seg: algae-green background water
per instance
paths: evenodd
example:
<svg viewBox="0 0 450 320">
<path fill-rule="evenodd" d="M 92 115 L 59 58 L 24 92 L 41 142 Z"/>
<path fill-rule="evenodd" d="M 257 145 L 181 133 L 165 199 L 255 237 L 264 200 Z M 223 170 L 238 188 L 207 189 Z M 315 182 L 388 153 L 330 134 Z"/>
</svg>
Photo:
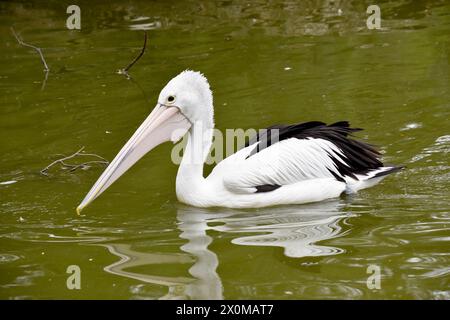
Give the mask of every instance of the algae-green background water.
<svg viewBox="0 0 450 320">
<path fill-rule="evenodd" d="M 0 299 L 86 299 L 229 298 L 298 299 L 450 299 L 449 133 L 450 95 L 450 3 L 446 1 L 375 1 L 381 7 L 381 30 L 366 29 L 366 9 L 374 1 L 199 1 L 77 1 L 81 9 L 81 31 L 66 29 L 68 1 L 24 1 L 0 2 Z M 349 120 L 354 126 L 366 129 L 358 135 L 381 147 L 386 162 L 407 165 L 407 169 L 389 177 L 376 187 L 320 204 L 251 210 L 199 209 L 179 204 L 175 196 L 176 166 L 170 160 L 170 143 L 153 150 L 78 217 L 75 208 L 104 169 L 96 166 L 74 172 L 53 168 L 46 177 L 38 172 L 61 154 L 71 154 L 81 147 L 111 160 L 155 105 L 159 91 L 171 77 L 188 68 L 205 72 L 214 92 L 217 128 L 262 128 L 272 124 L 319 120 L 330 122 Z M 146 54 L 130 71 L 134 81 L 117 74 L 141 49 L 144 29 L 150 37 Z M 47 81 L 37 52 L 19 45 L 10 31 L 12 25 L 25 41 L 41 47 L 50 68 Z M 66 285 L 68 265 L 78 265 L 81 270 L 81 290 L 69 290 Z M 382 288 L 371 290 L 366 284 L 370 264 L 380 267 Z"/>
</svg>

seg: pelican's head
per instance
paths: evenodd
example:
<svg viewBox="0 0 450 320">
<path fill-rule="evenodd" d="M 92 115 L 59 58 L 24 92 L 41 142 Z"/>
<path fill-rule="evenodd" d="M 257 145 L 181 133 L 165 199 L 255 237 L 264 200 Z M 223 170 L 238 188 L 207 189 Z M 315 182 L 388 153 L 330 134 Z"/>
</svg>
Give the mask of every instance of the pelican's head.
<svg viewBox="0 0 450 320">
<path fill-rule="evenodd" d="M 213 115 L 212 94 L 207 80 L 201 73 L 187 70 L 170 80 L 160 93 L 156 107 L 150 114 L 116 156 L 103 173 L 77 208 L 77 214 L 96 198 L 143 156 L 159 144 L 167 141 L 178 142 L 191 127 L 193 123 L 200 122 L 207 128 L 213 128 Z"/>
<path fill-rule="evenodd" d="M 173 106 L 178 108 L 183 115 L 192 123 L 199 121 L 203 122 L 205 126 L 210 127 L 213 123 L 213 99 L 209 84 L 205 76 L 201 73 L 189 70 L 186 70 L 170 80 L 160 93 L 158 100 L 159 104 L 169 107 Z"/>
</svg>

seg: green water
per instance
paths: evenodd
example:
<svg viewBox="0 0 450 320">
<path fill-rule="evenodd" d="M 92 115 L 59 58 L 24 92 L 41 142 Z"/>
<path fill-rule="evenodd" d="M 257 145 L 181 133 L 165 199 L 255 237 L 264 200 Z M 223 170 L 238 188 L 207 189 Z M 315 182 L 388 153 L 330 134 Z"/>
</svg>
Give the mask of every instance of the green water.
<svg viewBox="0 0 450 320">
<path fill-rule="evenodd" d="M 81 9 L 81 31 L 70 31 L 65 28 L 67 1 L 0 2 L 0 149 L 0 298 L 5 299 L 156 299 L 160 298 L 367 299 L 450 299 L 450 222 L 449 205 L 450 169 L 448 158 L 450 147 L 450 3 L 446 1 L 377 1 L 381 8 L 382 30 L 366 29 L 366 8 L 372 1 L 247 2 L 230 0 L 218 2 L 77 1 Z M 206 73 L 214 92 L 217 128 L 261 128 L 272 124 L 317 120 L 332 122 L 348 119 L 354 126 L 366 128 L 359 136 L 380 146 L 386 162 L 407 165 L 407 169 L 384 180 L 380 185 L 353 195 L 318 204 L 253 210 L 199 209 L 177 203 L 174 186 L 177 167 L 169 161 L 172 145 L 166 144 L 154 149 L 78 217 L 74 210 L 104 169 L 96 166 L 70 173 L 55 166 L 46 177 L 39 171 L 62 154 L 69 155 L 84 146 L 86 152 L 93 152 L 111 160 L 154 106 L 160 90 L 171 77 L 188 67 Z M 13 25 L 25 41 L 41 47 L 51 70 L 45 83 L 42 63 L 34 50 L 18 45 L 9 28 Z M 130 71 L 134 82 L 114 72 L 126 66 L 141 49 L 144 29 L 148 30 L 149 41 L 146 54 Z M 78 265 L 81 270 L 81 290 L 69 290 L 66 285 L 68 265 Z M 368 266 L 379 266 L 381 274 L 380 290 L 367 288 Z"/>
</svg>

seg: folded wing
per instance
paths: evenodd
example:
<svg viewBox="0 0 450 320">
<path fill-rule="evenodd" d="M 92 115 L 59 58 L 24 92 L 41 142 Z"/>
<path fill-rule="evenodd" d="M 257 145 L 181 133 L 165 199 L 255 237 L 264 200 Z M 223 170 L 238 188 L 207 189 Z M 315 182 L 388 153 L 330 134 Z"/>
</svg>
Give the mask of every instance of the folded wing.
<svg viewBox="0 0 450 320">
<path fill-rule="evenodd" d="M 348 179 L 357 180 L 373 171 L 380 169 L 383 165 L 379 159 L 380 154 L 374 147 L 366 143 L 351 138 L 352 133 L 361 129 L 351 128 L 346 120 L 329 125 L 315 121 L 287 126 L 281 125 L 273 126 L 249 141 L 248 146 L 226 160 L 228 168 L 227 172 L 223 177 L 223 182 L 226 188 L 237 193 L 270 192 L 282 186 L 310 179 L 330 178 L 346 183 Z"/>
</svg>

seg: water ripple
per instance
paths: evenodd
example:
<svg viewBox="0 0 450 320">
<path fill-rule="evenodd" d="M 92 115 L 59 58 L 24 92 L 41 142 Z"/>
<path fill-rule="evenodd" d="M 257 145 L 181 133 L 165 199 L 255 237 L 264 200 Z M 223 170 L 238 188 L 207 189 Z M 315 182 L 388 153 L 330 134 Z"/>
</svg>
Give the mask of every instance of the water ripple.
<svg viewBox="0 0 450 320">
<path fill-rule="evenodd" d="M 432 146 L 424 148 L 420 153 L 412 158 L 411 162 L 413 163 L 421 160 L 425 158 L 429 157 L 434 154 L 440 153 L 441 154 L 448 154 L 450 151 L 450 135 L 445 135 L 437 138 Z"/>
<path fill-rule="evenodd" d="M 1 254 L 0 252 L 0 264 L 12 262 L 17 260 L 21 258 L 20 257 L 16 255 L 10 254 Z"/>
<path fill-rule="evenodd" d="M 299 207 L 287 207 L 263 209 L 252 215 L 244 214 L 231 214 L 227 217 L 208 219 L 209 228 L 220 232 L 235 233 L 242 233 L 247 234 L 232 239 L 233 244 L 249 246 L 271 246 L 284 248 L 284 253 L 287 257 L 298 258 L 310 256 L 323 256 L 340 254 L 344 252 L 343 249 L 334 247 L 315 244 L 318 242 L 342 236 L 344 232 L 341 225 L 341 221 L 353 215 L 339 211 L 339 203 L 335 202 L 330 202 L 326 203 Z"/>
</svg>

